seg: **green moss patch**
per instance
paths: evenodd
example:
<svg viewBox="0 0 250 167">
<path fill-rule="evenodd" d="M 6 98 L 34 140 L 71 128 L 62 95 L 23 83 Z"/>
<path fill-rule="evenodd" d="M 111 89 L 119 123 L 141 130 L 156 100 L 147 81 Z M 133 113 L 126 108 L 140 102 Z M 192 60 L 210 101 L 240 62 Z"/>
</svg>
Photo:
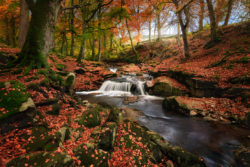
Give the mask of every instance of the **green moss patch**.
<svg viewBox="0 0 250 167">
<path fill-rule="evenodd" d="M 7 167 L 15 166 L 15 167 L 34 166 L 39 166 L 44 167 L 42 166 L 55 167 L 61 167 L 63 166 L 72 167 L 74 166 L 74 162 L 72 158 L 68 155 L 64 153 L 56 153 L 46 152 L 42 152 L 40 153 L 35 153 L 23 155 L 12 160 L 7 164 Z"/>
<path fill-rule="evenodd" d="M 20 112 L 20 107 L 21 107 L 23 103 L 27 101 L 29 97 L 29 95 L 26 90 L 24 85 L 21 83 L 17 81 L 11 81 L 9 82 L 0 82 L 0 119 L 2 119 L 8 117 L 17 113 Z"/>
</svg>

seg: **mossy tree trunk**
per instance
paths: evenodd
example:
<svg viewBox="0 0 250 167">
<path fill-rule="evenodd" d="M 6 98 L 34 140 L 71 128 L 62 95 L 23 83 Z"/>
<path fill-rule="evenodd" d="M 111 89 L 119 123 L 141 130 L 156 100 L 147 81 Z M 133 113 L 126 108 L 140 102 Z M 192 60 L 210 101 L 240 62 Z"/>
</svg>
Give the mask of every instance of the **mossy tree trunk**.
<svg viewBox="0 0 250 167">
<path fill-rule="evenodd" d="M 209 14 L 210 24 L 210 29 L 211 33 L 210 31 L 211 35 L 210 33 L 211 39 L 211 41 L 216 41 L 217 36 L 216 31 L 216 27 L 217 29 L 215 14 L 212 2 L 212 0 L 206 0 Z"/>
<path fill-rule="evenodd" d="M 20 3 L 20 23 L 19 30 L 18 43 L 18 47 L 21 48 L 23 47 L 27 34 L 29 25 L 29 10 L 26 0 L 21 0 Z"/>
<path fill-rule="evenodd" d="M 53 35 L 54 34 L 55 26 L 60 9 L 61 5 L 61 0 L 35 0 L 37 1 L 30 0 L 26 0 L 27 3 L 32 13 L 32 17 L 30 23 L 27 36 L 23 47 L 17 62 L 24 66 L 31 65 L 34 67 L 42 67 L 47 66 L 47 59 L 46 59 L 49 51 L 51 47 Z"/>
</svg>

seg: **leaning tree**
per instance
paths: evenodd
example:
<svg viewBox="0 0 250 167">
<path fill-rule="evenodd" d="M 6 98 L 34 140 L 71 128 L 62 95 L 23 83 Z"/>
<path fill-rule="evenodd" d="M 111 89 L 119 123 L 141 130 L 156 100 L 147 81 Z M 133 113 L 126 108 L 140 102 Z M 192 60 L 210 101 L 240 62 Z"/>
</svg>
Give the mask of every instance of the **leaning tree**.
<svg viewBox="0 0 250 167">
<path fill-rule="evenodd" d="M 17 61 L 20 65 L 28 66 L 29 65 L 35 67 L 46 67 L 47 65 L 47 56 L 50 49 L 53 38 L 53 36 L 58 15 L 61 7 L 61 2 L 64 0 L 26 0 L 28 7 L 32 14 L 32 15 L 27 35 L 25 42 Z"/>
</svg>

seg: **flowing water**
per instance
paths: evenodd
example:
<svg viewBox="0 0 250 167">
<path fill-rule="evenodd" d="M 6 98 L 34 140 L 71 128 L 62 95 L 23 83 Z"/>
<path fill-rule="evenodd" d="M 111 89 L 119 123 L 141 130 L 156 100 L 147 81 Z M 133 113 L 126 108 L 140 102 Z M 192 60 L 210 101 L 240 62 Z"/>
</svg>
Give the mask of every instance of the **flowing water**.
<svg viewBox="0 0 250 167">
<path fill-rule="evenodd" d="M 77 94 L 81 95 L 83 99 L 87 99 L 88 101 L 93 103 L 104 102 L 112 106 L 134 108 L 142 111 L 144 114 L 137 119 L 143 125 L 159 134 L 174 145 L 178 145 L 193 153 L 197 154 L 203 157 L 206 163 L 209 167 L 220 166 L 228 167 L 231 166 L 237 166 L 234 160 L 233 151 L 243 144 L 249 146 L 250 142 L 249 135 L 250 137 L 250 131 L 248 130 L 229 125 L 225 125 L 221 124 L 183 116 L 170 111 L 163 111 L 162 104 L 163 98 L 160 97 L 150 96 L 144 91 L 144 85 L 151 77 L 145 75 L 142 80 L 141 80 L 134 76 L 122 76 L 121 78 L 105 81 L 99 90 L 87 92 L 78 92 Z M 123 101 L 126 96 L 137 96 L 140 98 L 136 102 L 125 105 Z"/>
</svg>

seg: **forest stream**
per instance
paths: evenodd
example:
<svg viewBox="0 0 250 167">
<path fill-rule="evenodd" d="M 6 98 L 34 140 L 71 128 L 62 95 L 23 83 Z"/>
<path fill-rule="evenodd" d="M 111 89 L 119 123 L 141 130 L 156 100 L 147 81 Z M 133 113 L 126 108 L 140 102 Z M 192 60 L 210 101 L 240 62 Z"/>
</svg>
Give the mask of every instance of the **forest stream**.
<svg viewBox="0 0 250 167">
<path fill-rule="evenodd" d="M 128 76 L 123 76 L 119 78 L 108 80 L 103 83 L 99 90 L 87 92 L 76 92 L 85 100 L 87 100 L 92 103 L 96 103 L 100 102 L 121 108 L 130 108 L 142 111 L 143 114 L 137 118 L 139 123 L 156 132 L 162 136 L 166 140 L 170 142 L 171 144 L 180 146 L 187 150 L 204 158 L 205 162 L 209 167 L 220 166 L 228 167 L 236 165 L 233 152 L 235 150 L 241 145 L 249 145 L 250 132 L 248 130 L 234 126 L 213 122 L 209 122 L 196 118 L 187 117 L 170 111 L 164 111 L 162 104 L 163 98 L 154 96 L 147 95 L 144 89 L 144 85 L 151 77 L 145 74 L 144 77 Z M 128 103 L 124 103 L 125 97 L 137 97 L 135 101 Z"/>
</svg>

